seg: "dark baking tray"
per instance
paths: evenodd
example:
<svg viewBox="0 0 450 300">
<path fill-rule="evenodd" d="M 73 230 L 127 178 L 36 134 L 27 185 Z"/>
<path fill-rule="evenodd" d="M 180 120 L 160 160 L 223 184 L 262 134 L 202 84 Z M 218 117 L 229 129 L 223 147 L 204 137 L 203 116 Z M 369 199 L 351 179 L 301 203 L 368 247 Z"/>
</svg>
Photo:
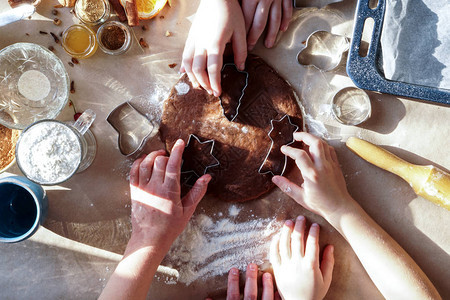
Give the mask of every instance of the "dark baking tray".
<svg viewBox="0 0 450 300">
<path fill-rule="evenodd" d="M 386 7 L 386 0 L 378 0 L 378 6 L 372 10 L 369 6 L 370 0 L 359 0 L 356 9 L 353 36 L 347 64 L 347 73 L 358 88 L 401 96 L 415 98 L 438 103 L 450 105 L 450 90 L 443 89 L 389 80 L 384 77 L 381 66 L 381 46 L 380 41 L 384 18 Z M 374 25 L 372 35 L 367 54 L 365 57 L 360 56 L 360 49 L 365 20 L 371 17 L 374 21 Z"/>
</svg>

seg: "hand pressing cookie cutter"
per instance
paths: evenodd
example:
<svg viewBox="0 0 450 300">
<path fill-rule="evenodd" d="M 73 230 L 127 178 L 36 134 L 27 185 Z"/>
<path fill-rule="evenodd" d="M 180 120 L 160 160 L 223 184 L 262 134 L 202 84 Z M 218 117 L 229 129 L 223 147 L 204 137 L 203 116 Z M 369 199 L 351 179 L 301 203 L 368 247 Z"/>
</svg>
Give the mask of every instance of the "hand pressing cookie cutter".
<svg viewBox="0 0 450 300">
<path fill-rule="evenodd" d="M 321 71 L 330 71 L 336 68 L 339 64 L 341 62 L 343 53 L 349 49 L 350 43 L 349 39 L 344 36 L 336 35 L 326 31 L 314 31 L 307 39 L 305 48 L 299 51 L 297 58 L 298 64 L 306 66 L 312 66 Z"/>
<path fill-rule="evenodd" d="M 281 153 L 281 146 L 274 150 L 274 143 L 275 145 L 274 139 L 282 132 L 273 130 L 275 129 L 274 122 L 276 122 L 284 126 L 289 125 L 291 129 L 292 140 L 286 143 L 283 143 L 283 145 L 290 145 L 294 143 L 295 139 L 293 138 L 293 134 L 298 131 L 299 127 L 291 122 L 290 116 L 286 114 L 279 120 L 271 120 L 271 129 L 268 134 L 271 141 L 271 145 L 266 157 L 260 167 L 257 173 L 264 174 L 272 174 L 272 176 L 278 175 L 282 176 L 283 175 L 287 165 L 287 156 Z M 274 156 L 274 152 L 276 154 L 281 154 L 284 158 L 284 162 L 283 167 L 280 174 L 275 174 L 270 167 L 269 161 L 270 155 Z M 267 170 L 264 169 L 267 168 Z"/>
<path fill-rule="evenodd" d="M 198 178 L 207 173 L 208 169 L 219 166 L 220 164 L 219 160 L 213 155 L 213 153 L 215 142 L 214 140 L 207 140 L 203 142 L 194 134 L 190 134 L 187 144 L 186 144 L 183 156 L 187 153 L 188 155 L 191 151 L 188 149 L 193 148 L 194 153 L 198 151 L 194 147 L 194 142 L 205 146 L 201 146 L 200 152 L 203 153 L 203 149 L 210 147 L 209 154 L 211 158 L 211 163 L 205 164 L 199 160 L 195 161 L 195 158 L 190 164 L 184 158 L 181 169 L 181 173 L 192 173 Z M 202 168 L 202 172 L 195 168 L 199 165 L 201 170 Z"/>
<path fill-rule="evenodd" d="M 241 89 L 241 93 L 237 102 L 238 102 L 236 108 L 232 111 L 236 111 L 235 112 L 234 114 L 230 114 L 230 116 L 226 113 L 226 109 L 224 105 L 222 97 L 224 96 L 225 91 L 222 91 L 222 94 L 219 96 L 220 102 L 224 116 L 231 122 L 235 120 L 239 113 L 239 109 L 241 105 L 241 101 L 244 95 L 246 89 L 248 85 L 248 80 L 249 74 L 248 72 L 239 70 L 235 64 L 233 63 L 225 63 L 222 68 L 221 72 L 222 74 L 226 67 L 234 67 L 234 69 L 238 72 L 246 75 L 245 84 L 243 88 Z M 223 79 L 222 82 L 223 84 Z"/>
<path fill-rule="evenodd" d="M 155 129 L 155 125 L 151 122 L 146 117 L 133 107 L 131 103 L 127 101 L 117 107 L 108 115 L 107 120 L 110 124 L 118 133 L 118 143 L 121 154 L 128 156 L 132 156 L 141 150 Z"/>
</svg>

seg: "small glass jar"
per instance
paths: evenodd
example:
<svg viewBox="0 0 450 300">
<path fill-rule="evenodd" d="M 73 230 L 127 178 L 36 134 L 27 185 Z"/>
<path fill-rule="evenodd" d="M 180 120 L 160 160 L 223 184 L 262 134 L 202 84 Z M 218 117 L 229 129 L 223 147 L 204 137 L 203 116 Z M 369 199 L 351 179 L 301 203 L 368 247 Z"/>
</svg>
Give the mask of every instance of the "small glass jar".
<svg viewBox="0 0 450 300">
<path fill-rule="evenodd" d="M 105 22 L 110 16 L 110 5 L 108 0 L 78 0 L 75 5 L 75 14 L 78 19 L 83 23 L 90 26 L 94 26 L 99 25 Z"/>
<path fill-rule="evenodd" d="M 62 45 L 64 49 L 69 55 L 73 57 L 82 59 L 87 58 L 91 56 L 97 51 L 98 45 L 95 33 L 89 28 L 87 26 L 75 24 L 69 27 L 63 32 L 62 39 Z"/>
<path fill-rule="evenodd" d="M 370 98 L 364 90 L 354 87 L 346 87 L 337 92 L 333 98 L 332 103 L 332 113 L 336 120 L 341 123 L 347 125 L 351 125 L 355 126 L 360 124 L 368 119 L 371 115 L 371 105 Z"/>
<path fill-rule="evenodd" d="M 132 39 L 131 32 L 128 26 L 116 21 L 110 21 L 105 23 L 98 29 L 97 34 L 97 39 L 99 46 L 103 52 L 112 55 L 117 55 L 125 53 L 130 47 Z"/>
</svg>

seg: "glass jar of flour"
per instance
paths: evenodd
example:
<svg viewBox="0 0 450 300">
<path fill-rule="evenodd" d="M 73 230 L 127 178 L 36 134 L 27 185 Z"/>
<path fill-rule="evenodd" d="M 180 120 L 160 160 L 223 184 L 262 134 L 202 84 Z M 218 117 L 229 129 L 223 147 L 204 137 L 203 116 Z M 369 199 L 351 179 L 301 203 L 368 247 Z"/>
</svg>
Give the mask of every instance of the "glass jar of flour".
<svg viewBox="0 0 450 300">
<path fill-rule="evenodd" d="M 95 118 L 95 113 L 88 109 L 82 114 L 74 124 L 68 124 L 55 120 L 42 120 L 34 123 L 23 131 L 17 143 L 16 150 L 16 159 L 19 168 L 27 178 L 39 184 L 46 185 L 53 185 L 62 183 L 72 177 L 75 173 L 83 171 L 91 164 L 95 157 L 96 151 L 96 141 L 91 131 L 88 130 Z"/>
</svg>

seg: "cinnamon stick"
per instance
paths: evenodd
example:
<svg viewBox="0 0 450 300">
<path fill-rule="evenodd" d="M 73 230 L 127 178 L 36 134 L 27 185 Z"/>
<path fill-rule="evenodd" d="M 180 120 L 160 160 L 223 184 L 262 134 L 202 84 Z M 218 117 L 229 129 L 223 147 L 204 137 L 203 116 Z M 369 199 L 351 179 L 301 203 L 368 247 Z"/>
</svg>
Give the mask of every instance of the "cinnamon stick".
<svg viewBox="0 0 450 300">
<path fill-rule="evenodd" d="M 120 21 L 123 22 L 127 20 L 127 17 L 124 9 L 122 5 L 121 5 L 119 0 L 109 0 L 110 3 L 117 15 Z"/>
<path fill-rule="evenodd" d="M 139 25 L 138 11 L 137 10 L 136 0 L 126 0 L 126 4 L 125 8 L 128 19 L 128 25 L 131 26 L 135 26 Z"/>
</svg>

